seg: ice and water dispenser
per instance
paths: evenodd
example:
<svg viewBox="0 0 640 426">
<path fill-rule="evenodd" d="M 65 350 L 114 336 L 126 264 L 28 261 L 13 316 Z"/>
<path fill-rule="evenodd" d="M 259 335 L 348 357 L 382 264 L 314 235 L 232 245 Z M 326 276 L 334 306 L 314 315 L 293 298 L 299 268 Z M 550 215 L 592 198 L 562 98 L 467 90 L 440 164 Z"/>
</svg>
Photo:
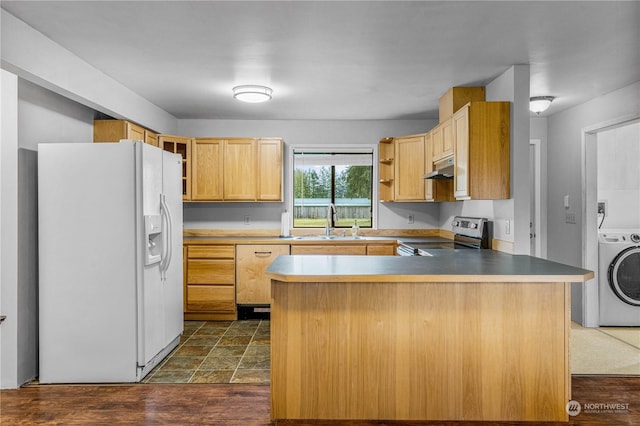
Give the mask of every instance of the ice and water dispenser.
<svg viewBox="0 0 640 426">
<path fill-rule="evenodd" d="M 162 245 L 162 222 L 161 215 L 144 215 L 145 229 L 145 238 L 146 244 L 145 261 L 145 265 L 150 265 L 161 261 Z"/>
</svg>

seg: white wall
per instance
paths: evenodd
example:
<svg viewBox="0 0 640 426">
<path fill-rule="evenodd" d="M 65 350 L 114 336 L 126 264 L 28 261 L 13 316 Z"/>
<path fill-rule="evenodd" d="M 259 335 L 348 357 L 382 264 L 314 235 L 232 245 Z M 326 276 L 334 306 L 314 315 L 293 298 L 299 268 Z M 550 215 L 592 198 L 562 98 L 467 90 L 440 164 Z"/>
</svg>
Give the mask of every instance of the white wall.
<svg viewBox="0 0 640 426">
<path fill-rule="evenodd" d="M 17 249 L 18 241 L 17 224 L 18 220 L 17 201 L 18 105 L 17 97 L 18 87 L 17 76 L 0 69 L 0 94 L 1 98 L 0 115 L 0 237 L 0 313 L 8 318 L 0 326 L 0 388 L 14 388 L 21 384 L 18 377 L 20 373 L 18 366 L 19 359 L 18 348 L 19 323 L 18 290 L 18 268 Z"/>
<path fill-rule="evenodd" d="M 2 70 L 4 83 L 5 79 L 16 82 L 16 91 L 9 90 L 11 85 L 3 85 L 2 91 L 3 103 L 15 105 L 15 117 L 5 120 L 5 112 L 3 108 L 3 163 L 3 172 L 10 174 L 3 182 L 6 186 L 2 189 L 2 243 L 3 247 L 2 266 L 3 276 L 1 289 L 2 293 L 2 311 L 9 318 L 2 328 L 2 353 L 16 355 L 12 362 L 12 356 L 3 356 L 3 378 L 2 387 L 16 387 L 36 377 L 38 362 L 38 247 L 37 184 L 37 143 L 58 142 L 78 142 L 91 143 L 93 135 L 93 122 L 95 111 Z M 5 137 L 13 126 L 15 133 Z"/>
<path fill-rule="evenodd" d="M 597 162 L 595 161 L 597 136 L 592 133 L 599 129 L 603 130 L 608 126 L 625 121 L 640 114 L 640 81 L 548 117 L 547 169 L 548 173 L 547 220 L 548 227 L 547 242 L 547 259 L 575 266 L 583 266 L 597 272 L 596 199 L 592 201 L 593 205 L 587 205 L 585 194 L 597 192 Z M 598 326 L 597 280 L 593 279 L 584 284 L 573 284 L 572 289 L 572 319 L 586 326 Z M 575 213 L 576 223 L 565 223 L 565 213 Z M 563 200 L 565 195 L 569 196 L 569 207 L 565 209 Z"/>
<path fill-rule="evenodd" d="M 640 230 L 640 122 L 597 133 L 597 142 L 597 200 L 606 202 L 607 211 L 601 229 L 611 228 Z"/>
<path fill-rule="evenodd" d="M 583 211 L 582 184 L 581 172 L 583 164 L 583 129 L 631 115 L 640 113 L 640 81 L 633 84 L 548 117 L 548 153 L 547 157 L 548 167 L 548 258 L 552 260 L 576 266 L 582 266 L 583 243 L 582 232 Z M 576 224 L 565 223 L 565 211 L 576 213 Z M 570 209 L 564 209 L 563 196 L 570 195 Z"/>
<path fill-rule="evenodd" d="M 18 79 L 18 268 L 18 305 L 21 321 L 18 343 L 20 366 L 19 382 L 23 383 L 37 376 L 38 317 L 38 246 L 37 177 L 37 147 L 38 143 L 63 142 L 74 142 L 91 143 L 93 136 L 93 120 L 95 111 L 23 79 Z"/>
<path fill-rule="evenodd" d="M 22 78 L 105 114 L 118 118 L 129 119 L 157 132 L 173 134 L 176 128 L 176 119 L 171 115 L 124 86 L 53 41 L 4 10 L 0 10 L 1 23 L 0 52 L 2 60 L 2 68 Z"/>
<path fill-rule="evenodd" d="M 291 168 L 289 152 L 292 146 L 357 145 L 377 146 L 378 141 L 383 137 L 396 136 L 426 132 L 437 124 L 437 120 L 369 120 L 347 121 L 302 120 L 205 120 L 184 119 L 178 121 L 178 134 L 194 137 L 219 136 L 236 137 L 282 137 L 286 145 L 284 187 L 285 202 L 279 203 L 186 203 L 184 209 L 184 228 L 193 228 L 279 229 L 281 213 L 291 202 Z M 439 227 L 439 205 L 432 203 L 380 203 L 378 207 L 378 227 L 388 229 L 435 228 Z M 245 225 L 243 218 L 248 214 L 251 218 L 251 225 Z M 409 224 L 407 218 L 410 215 L 414 216 L 414 224 Z"/>
</svg>

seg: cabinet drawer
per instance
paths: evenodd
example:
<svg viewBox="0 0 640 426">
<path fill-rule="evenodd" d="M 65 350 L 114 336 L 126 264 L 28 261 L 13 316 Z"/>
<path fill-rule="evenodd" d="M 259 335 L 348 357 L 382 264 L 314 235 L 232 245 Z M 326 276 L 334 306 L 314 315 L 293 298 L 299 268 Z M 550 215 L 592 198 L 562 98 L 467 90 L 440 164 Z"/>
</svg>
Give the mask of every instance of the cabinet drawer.
<svg viewBox="0 0 640 426">
<path fill-rule="evenodd" d="M 366 255 L 367 253 L 365 245 L 360 246 L 338 245 L 334 246 L 324 245 L 292 245 L 291 250 L 292 255 L 318 254 L 329 255 Z"/>
<path fill-rule="evenodd" d="M 235 289 L 233 285 L 217 286 L 195 285 L 187 285 L 187 292 L 186 303 L 188 311 L 200 311 L 223 312 L 235 312 Z"/>
<path fill-rule="evenodd" d="M 223 258 L 234 259 L 234 246 L 230 245 L 230 246 L 223 245 L 219 246 L 188 246 L 188 258 Z"/>
<path fill-rule="evenodd" d="M 367 255 L 395 255 L 396 253 L 395 245 L 368 245 L 367 248 Z"/>
<path fill-rule="evenodd" d="M 234 260 L 220 259 L 190 259 L 187 263 L 187 284 L 235 284 L 235 264 Z"/>
</svg>

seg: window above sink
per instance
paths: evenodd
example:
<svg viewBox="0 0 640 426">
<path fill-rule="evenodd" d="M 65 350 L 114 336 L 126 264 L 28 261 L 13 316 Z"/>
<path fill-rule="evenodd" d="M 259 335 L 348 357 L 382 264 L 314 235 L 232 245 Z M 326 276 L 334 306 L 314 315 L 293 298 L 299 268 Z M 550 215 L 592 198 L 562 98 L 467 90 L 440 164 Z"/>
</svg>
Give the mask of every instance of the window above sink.
<svg viewBox="0 0 640 426">
<path fill-rule="evenodd" d="M 351 228 L 356 220 L 360 228 L 372 228 L 373 196 L 373 149 L 354 149 L 352 151 L 298 148 L 293 149 L 293 228 L 321 228 L 327 225 L 327 206 L 333 203 L 337 210 L 337 221 L 331 220 L 330 228 Z M 334 239 L 334 237 L 324 235 L 316 238 Z M 337 236 L 336 238 L 354 238 Z"/>
</svg>

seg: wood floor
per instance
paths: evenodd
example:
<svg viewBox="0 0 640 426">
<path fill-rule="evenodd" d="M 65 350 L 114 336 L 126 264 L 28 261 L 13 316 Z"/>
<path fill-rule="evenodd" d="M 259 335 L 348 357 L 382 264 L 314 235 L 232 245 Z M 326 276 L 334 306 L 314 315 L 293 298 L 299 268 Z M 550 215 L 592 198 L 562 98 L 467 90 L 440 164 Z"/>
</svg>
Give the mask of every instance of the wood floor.
<svg viewBox="0 0 640 426">
<path fill-rule="evenodd" d="M 270 425 L 270 409 L 269 386 L 244 384 L 136 384 L 132 385 L 48 385 L 30 386 L 15 390 L 4 390 L 0 392 L 0 425 L 219 425 Z M 569 423 L 556 423 L 562 425 L 640 425 L 640 377 L 619 377 L 585 376 L 573 378 L 573 399 L 583 404 L 583 412 L 570 419 Z M 296 425 L 320 425 L 337 424 L 354 426 L 396 424 L 462 425 L 466 422 L 368 422 L 358 421 L 348 422 L 286 421 L 277 424 Z M 620 413 L 584 412 L 586 403 L 593 404 L 628 404 L 628 409 L 622 409 Z M 492 421 L 474 424 L 497 424 Z M 592 411 L 603 407 L 592 405 Z M 514 425 L 518 423 L 508 422 L 503 425 Z"/>
</svg>

